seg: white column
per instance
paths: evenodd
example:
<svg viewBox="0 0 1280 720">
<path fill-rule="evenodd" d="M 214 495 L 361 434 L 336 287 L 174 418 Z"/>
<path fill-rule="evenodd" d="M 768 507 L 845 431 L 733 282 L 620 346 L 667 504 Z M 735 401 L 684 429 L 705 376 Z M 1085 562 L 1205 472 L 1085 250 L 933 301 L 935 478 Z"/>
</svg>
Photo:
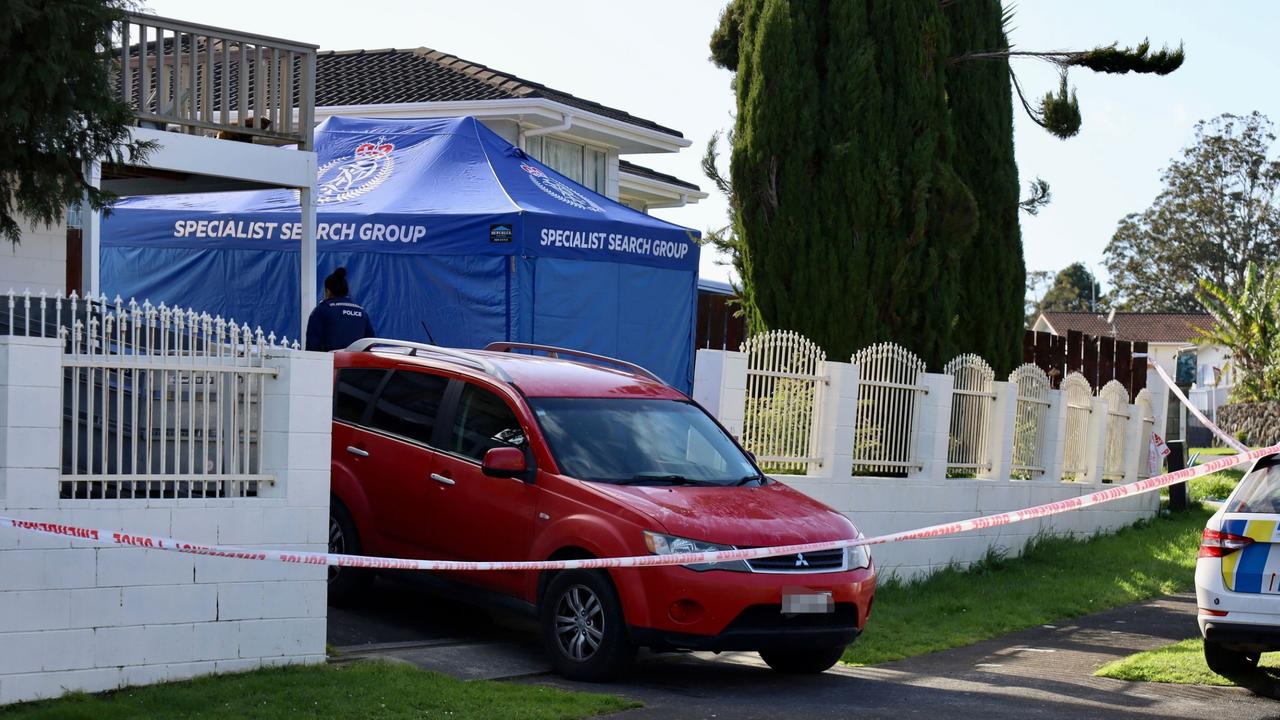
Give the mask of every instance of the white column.
<svg viewBox="0 0 1280 720">
<path fill-rule="evenodd" d="M 852 364 L 828 361 L 823 364 L 828 383 L 822 390 L 823 395 L 818 424 L 815 429 L 817 454 L 821 459 L 819 468 L 810 467 L 808 474 L 836 479 L 846 479 L 852 476 L 852 459 L 856 419 L 858 383 L 858 368 Z"/>
<path fill-rule="evenodd" d="M 1135 405 L 1130 404 L 1128 408 L 1130 416 L 1126 425 L 1125 442 L 1124 482 L 1132 482 L 1138 479 L 1138 472 L 1142 465 L 1147 462 L 1147 450 L 1149 439 L 1143 439 L 1143 422 L 1139 408 Z"/>
<path fill-rule="evenodd" d="M 24 510 L 57 507 L 59 489 L 58 482 L 61 472 L 61 395 L 62 385 L 61 344 L 57 339 L 19 336 L 0 336 L 0 508 L 22 517 Z"/>
<path fill-rule="evenodd" d="M 100 275 L 100 266 L 101 212 L 91 209 L 86 199 L 82 211 L 81 286 L 83 296 L 96 296 L 101 292 Z M 90 185 L 96 188 L 101 187 L 101 162 L 94 161 L 86 165 L 86 174 Z"/>
<path fill-rule="evenodd" d="M 947 469 L 952 398 L 955 378 L 949 375 L 926 373 L 920 376 L 920 382 L 928 388 L 927 394 L 919 400 L 918 415 L 915 419 L 916 427 L 915 457 L 921 466 L 919 470 L 907 473 L 909 477 L 941 481 L 945 478 Z"/>
<path fill-rule="evenodd" d="M 1086 467 L 1085 480 L 1094 483 L 1101 483 L 1105 459 L 1106 434 L 1108 421 L 1107 402 L 1094 396 L 1091 400 L 1092 410 L 1090 416 L 1087 431 L 1085 450 L 1085 457 Z"/>
<path fill-rule="evenodd" d="M 693 398 L 721 422 L 730 433 L 740 440 L 742 436 L 745 413 L 747 357 L 743 352 L 699 349 L 696 354 Z"/>
<path fill-rule="evenodd" d="M 980 471 L 977 476 L 984 479 L 1009 480 L 1012 474 L 1012 457 L 1016 426 L 1017 396 L 1017 385 L 1009 382 L 995 382 L 993 386 L 995 398 L 988 438 L 988 456 L 991 462 L 991 468 L 986 471 Z"/>
<path fill-rule="evenodd" d="M 1044 445 L 1039 452 L 1045 467 L 1045 473 L 1040 479 L 1052 482 L 1060 482 L 1062 478 L 1066 445 L 1067 417 L 1067 398 L 1061 390 L 1050 390 L 1049 395 L 1050 405 L 1046 408 L 1043 441 Z"/>
<path fill-rule="evenodd" d="M 298 338 L 305 347 L 306 326 L 309 315 L 319 299 L 316 280 L 318 262 L 316 233 L 317 227 L 317 217 L 314 190 L 314 186 L 300 188 L 301 227 L 302 235 L 300 239 L 300 326 Z"/>
</svg>

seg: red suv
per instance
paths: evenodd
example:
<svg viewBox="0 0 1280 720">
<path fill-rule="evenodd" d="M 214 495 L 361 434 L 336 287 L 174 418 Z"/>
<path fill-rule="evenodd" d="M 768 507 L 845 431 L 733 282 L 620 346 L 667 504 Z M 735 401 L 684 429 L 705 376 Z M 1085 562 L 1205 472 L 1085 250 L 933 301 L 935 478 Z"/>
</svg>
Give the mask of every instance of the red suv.
<svg viewBox="0 0 1280 720">
<path fill-rule="evenodd" d="M 689 398 L 638 366 L 577 351 L 499 342 L 480 352 L 368 338 L 335 355 L 330 552 L 471 561 L 514 561 L 664 554 L 852 539 L 859 533 L 845 516 L 764 475 L 722 426 Z M 656 650 L 756 650 L 774 670 L 818 673 L 832 666 L 865 625 L 872 603 L 876 577 L 866 548 L 853 548 L 706 565 L 551 572 L 461 572 L 441 574 L 478 591 L 497 592 L 535 614 L 546 650 L 556 671 L 573 679 L 604 680 L 624 669 L 640 645 Z M 345 568 L 330 572 L 330 600 L 349 601 L 366 589 L 368 574 Z"/>
</svg>

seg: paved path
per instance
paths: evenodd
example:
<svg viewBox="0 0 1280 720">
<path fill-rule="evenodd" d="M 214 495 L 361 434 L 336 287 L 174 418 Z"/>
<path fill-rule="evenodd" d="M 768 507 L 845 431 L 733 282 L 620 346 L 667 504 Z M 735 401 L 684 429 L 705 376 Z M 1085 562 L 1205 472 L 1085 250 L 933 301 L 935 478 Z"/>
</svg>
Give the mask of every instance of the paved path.
<svg viewBox="0 0 1280 720">
<path fill-rule="evenodd" d="M 1182 595 L 1092 615 L 1055 626 L 1039 627 L 954 650 L 868 668 L 839 667 L 819 676 L 785 677 L 766 669 L 754 653 L 642 655 L 628 682 L 601 686 L 572 683 L 546 673 L 529 627 L 500 627 L 486 621 L 468 628 L 444 622 L 448 612 L 422 612 L 434 608 L 406 595 L 392 605 L 400 612 L 408 611 L 414 636 L 392 645 L 382 636 L 362 648 L 346 647 L 343 654 L 385 657 L 470 678 L 508 678 L 575 689 L 612 692 L 645 702 L 644 708 L 614 716 L 626 720 L 645 718 L 905 718 L 916 717 L 994 720 L 1000 718 L 1185 718 L 1197 720 L 1250 720 L 1280 717 L 1280 703 L 1242 689 L 1131 683 L 1093 677 L 1092 672 L 1108 661 L 1195 635 L 1193 597 Z M 330 619 L 331 644 L 336 630 L 349 633 L 351 624 L 371 623 L 375 609 L 358 613 L 340 612 Z M 403 619 L 383 614 L 376 622 L 391 630 Z M 424 618 L 435 618 L 434 629 L 423 630 Z"/>
</svg>

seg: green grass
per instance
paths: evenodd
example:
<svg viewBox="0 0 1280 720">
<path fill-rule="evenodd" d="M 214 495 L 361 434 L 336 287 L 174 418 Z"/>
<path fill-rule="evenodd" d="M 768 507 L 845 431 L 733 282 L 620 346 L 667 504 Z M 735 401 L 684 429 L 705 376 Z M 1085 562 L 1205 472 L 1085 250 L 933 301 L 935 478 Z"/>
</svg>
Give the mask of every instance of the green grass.
<svg viewBox="0 0 1280 720">
<path fill-rule="evenodd" d="M 128 689 L 96 695 L 78 694 L 57 700 L 23 704 L 0 710 L 0 719 L 9 720 L 113 720 L 152 718 L 167 720 L 228 719 L 275 720 L 289 718 L 346 720 L 352 718 L 387 720 L 431 718 L 509 718 L 559 720 L 583 718 L 640 706 L 636 703 L 610 695 L 568 692 L 542 686 L 479 681 L 466 682 L 404 665 L 376 662 L 362 662 L 345 665 L 294 666 L 238 674 L 206 677 L 190 681 Z"/>
<path fill-rule="evenodd" d="M 873 614 L 862 637 L 847 650 L 843 661 L 858 665 L 875 664 L 966 645 L 1014 631 L 1193 588 L 1194 568 L 1199 538 L 1211 511 L 1197 503 L 1188 512 L 1147 520 L 1115 533 L 1082 540 L 1043 537 L 1032 543 L 1021 557 L 1008 559 L 993 555 L 968 570 L 946 569 L 918 582 L 904 583 L 889 579 L 877 589 Z"/>
<path fill-rule="evenodd" d="M 1236 454 L 1238 451 L 1229 447 L 1199 447 L 1199 448 L 1190 448 L 1188 456 L 1198 453 L 1202 456 L 1224 456 Z"/>
<path fill-rule="evenodd" d="M 1258 680 L 1280 680 L 1280 654 L 1270 653 L 1262 655 L 1259 670 L 1250 678 L 1229 679 L 1210 671 L 1203 658 L 1203 641 L 1198 637 L 1149 651 L 1139 653 L 1103 666 L 1094 675 L 1118 680 L 1201 685 L 1234 686 L 1239 679 L 1247 686 Z"/>
</svg>

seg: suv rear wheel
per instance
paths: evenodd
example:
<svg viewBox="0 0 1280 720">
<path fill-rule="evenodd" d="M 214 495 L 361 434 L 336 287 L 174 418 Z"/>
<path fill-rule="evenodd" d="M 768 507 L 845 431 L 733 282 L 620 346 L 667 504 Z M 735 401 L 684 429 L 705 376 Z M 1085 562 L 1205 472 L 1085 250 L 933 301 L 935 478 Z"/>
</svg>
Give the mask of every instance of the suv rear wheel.
<svg viewBox="0 0 1280 720">
<path fill-rule="evenodd" d="M 338 606 L 350 605 L 361 599 L 372 584 L 373 576 L 369 570 L 355 568 L 330 566 L 328 578 L 328 603 Z M 329 554 L 359 555 L 362 551 L 360 539 L 353 520 L 349 512 L 336 497 L 331 499 L 329 518 Z"/>
<path fill-rule="evenodd" d="M 1230 649 L 1215 642 L 1204 640 L 1204 657 L 1209 668 L 1214 672 L 1224 676 L 1228 676 L 1248 672 L 1256 668 L 1260 659 L 1260 653 L 1251 653 Z"/>
<path fill-rule="evenodd" d="M 557 573 L 550 581 L 540 604 L 540 628 L 544 647 L 554 669 L 565 678 L 590 682 L 602 682 L 616 677 L 629 666 L 636 650 L 629 640 L 616 590 L 604 571 L 571 570 Z"/>
<path fill-rule="evenodd" d="M 788 674 L 815 674 L 823 672 L 836 664 L 842 656 L 845 648 L 842 646 L 827 648 L 818 648 L 810 650 L 763 650 L 759 652 L 762 659 L 775 671 Z"/>
</svg>

